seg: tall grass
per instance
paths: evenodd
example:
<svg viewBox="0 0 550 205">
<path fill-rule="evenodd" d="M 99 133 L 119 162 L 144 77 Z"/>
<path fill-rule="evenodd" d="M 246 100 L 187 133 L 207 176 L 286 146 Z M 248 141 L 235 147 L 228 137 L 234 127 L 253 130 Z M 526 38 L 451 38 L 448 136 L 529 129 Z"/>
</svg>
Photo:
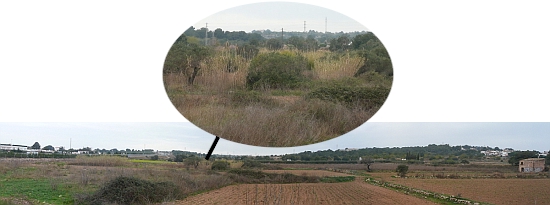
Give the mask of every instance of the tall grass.
<svg viewBox="0 0 550 205">
<path fill-rule="evenodd" d="M 353 83 L 357 87 L 383 87 L 389 90 L 392 79 L 375 73 L 364 74 L 357 78 L 353 77 L 364 61 L 362 58 L 348 53 L 334 53 L 323 51 L 306 52 L 294 51 L 297 55 L 301 55 L 308 59 L 308 63 L 313 67 L 308 76 L 310 80 L 291 90 L 269 89 L 262 92 L 250 91 L 246 89 L 246 77 L 248 73 L 249 59 L 238 55 L 228 48 L 218 48 L 214 55 L 202 64 L 202 68 L 197 76 L 193 85 L 188 85 L 184 74 L 168 73 L 164 75 L 165 88 L 171 101 L 178 111 L 194 124 L 211 133 L 232 141 L 259 146 L 281 147 L 296 146 L 320 142 L 339 136 L 359 126 L 375 114 L 381 105 L 369 106 L 358 104 L 354 106 L 345 105 L 341 103 L 324 100 L 312 100 L 304 98 L 308 93 L 327 84 L 327 82 Z M 270 52 L 262 49 L 260 53 Z"/>
</svg>

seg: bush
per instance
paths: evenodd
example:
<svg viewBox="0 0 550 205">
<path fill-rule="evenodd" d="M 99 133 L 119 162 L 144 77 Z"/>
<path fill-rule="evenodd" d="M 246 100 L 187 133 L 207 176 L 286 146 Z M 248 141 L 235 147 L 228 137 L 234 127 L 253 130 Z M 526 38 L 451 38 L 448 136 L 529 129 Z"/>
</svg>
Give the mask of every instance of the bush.
<svg viewBox="0 0 550 205">
<path fill-rule="evenodd" d="M 211 167 L 212 170 L 227 170 L 229 168 L 230 164 L 229 162 L 225 161 L 214 161 Z"/>
<path fill-rule="evenodd" d="M 266 173 L 261 171 L 257 171 L 244 169 L 233 169 L 227 172 L 228 177 L 234 181 L 238 183 L 315 183 L 320 181 L 320 177 L 314 176 L 298 176 L 293 174 L 287 173 L 280 174 L 270 173 Z"/>
<path fill-rule="evenodd" d="M 262 166 L 262 164 L 260 162 L 251 160 L 245 160 L 242 166 L 240 167 L 245 168 L 261 168 Z"/>
<path fill-rule="evenodd" d="M 282 52 L 273 52 L 264 54 L 260 54 L 253 58 L 250 64 L 249 71 L 246 80 L 246 84 L 249 89 L 259 89 L 263 90 L 268 89 L 281 89 L 294 88 L 298 86 L 300 82 L 307 80 L 303 71 L 310 70 L 313 64 L 309 63 L 307 59 L 301 55 L 293 52 L 285 51 Z"/>
<path fill-rule="evenodd" d="M 181 191 L 173 182 L 161 182 L 155 183 L 132 177 L 126 177 L 120 176 L 106 183 L 105 185 L 92 195 L 84 198 L 79 202 L 82 204 L 104 204 L 109 203 L 124 204 L 142 204 L 157 203 L 169 200 L 177 199 L 181 198 Z"/>
<path fill-rule="evenodd" d="M 385 88 L 379 87 L 362 87 L 352 86 L 341 84 L 331 84 L 333 85 L 324 86 L 316 89 L 306 95 L 306 99 L 317 99 L 339 103 L 343 103 L 349 105 L 361 105 L 368 109 L 372 107 L 378 107 L 382 106 L 389 94 L 390 90 Z"/>
<path fill-rule="evenodd" d="M 321 180 L 320 181 L 324 183 L 335 183 L 346 182 L 350 182 L 355 180 L 355 176 L 337 176 L 335 177 L 327 177 L 321 178 Z"/>
<path fill-rule="evenodd" d="M 405 177 L 408 171 L 408 167 L 409 168 L 407 165 L 398 165 L 398 166 L 396 170 L 396 171 L 399 175 L 401 177 Z"/>
</svg>

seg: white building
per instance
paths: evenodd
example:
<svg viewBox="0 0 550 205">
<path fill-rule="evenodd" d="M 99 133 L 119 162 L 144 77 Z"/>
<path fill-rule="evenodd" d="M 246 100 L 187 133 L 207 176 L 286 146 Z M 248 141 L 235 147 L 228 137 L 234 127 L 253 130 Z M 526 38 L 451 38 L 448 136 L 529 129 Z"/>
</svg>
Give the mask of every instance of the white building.
<svg viewBox="0 0 550 205">
<path fill-rule="evenodd" d="M 18 150 L 23 151 L 27 151 L 28 147 L 26 146 L 20 145 L 4 144 L 0 144 L 0 150 L 13 151 Z"/>
</svg>

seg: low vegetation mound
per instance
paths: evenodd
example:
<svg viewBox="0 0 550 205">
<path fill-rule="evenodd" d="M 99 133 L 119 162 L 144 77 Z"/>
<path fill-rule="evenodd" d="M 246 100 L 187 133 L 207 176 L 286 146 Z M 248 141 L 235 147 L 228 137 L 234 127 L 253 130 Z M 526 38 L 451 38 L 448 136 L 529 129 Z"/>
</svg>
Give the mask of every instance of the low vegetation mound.
<svg viewBox="0 0 550 205">
<path fill-rule="evenodd" d="M 157 203 L 181 198 L 181 191 L 173 182 L 156 182 L 156 183 L 132 177 L 126 177 L 122 176 L 108 182 L 101 188 L 93 194 L 81 199 L 79 203 L 86 204 L 100 204 L 113 203 L 125 205 L 128 204 L 144 204 Z"/>
<path fill-rule="evenodd" d="M 280 174 L 276 173 L 265 173 L 265 172 L 246 169 L 235 169 L 228 171 L 228 176 L 233 180 L 238 183 L 271 183 L 275 184 L 282 183 L 316 183 L 321 181 L 321 178 L 316 176 L 298 176 L 293 174 L 287 173 Z"/>
<path fill-rule="evenodd" d="M 378 107 L 382 106 L 389 94 L 389 89 L 381 87 L 360 87 L 352 86 L 341 84 L 334 84 L 326 86 L 320 87 L 307 94 L 306 97 L 308 99 L 318 99 L 331 102 L 338 103 L 342 103 L 350 106 L 361 105 L 366 106 L 367 110 L 371 107 Z"/>
</svg>

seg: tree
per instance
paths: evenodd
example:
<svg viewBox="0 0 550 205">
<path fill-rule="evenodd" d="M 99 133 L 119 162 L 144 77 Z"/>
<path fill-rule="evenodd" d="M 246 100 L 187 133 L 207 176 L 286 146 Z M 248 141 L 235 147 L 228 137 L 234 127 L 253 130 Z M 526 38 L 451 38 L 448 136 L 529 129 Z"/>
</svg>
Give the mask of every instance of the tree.
<svg viewBox="0 0 550 205">
<path fill-rule="evenodd" d="M 366 164 L 367 168 L 367 172 L 371 172 L 372 170 L 371 171 L 370 167 L 372 164 L 373 163 L 374 163 L 373 159 L 369 157 L 362 157 L 362 158 L 359 163 L 362 164 Z"/>
<path fill-rule="evenodd" d="M 182 34 L 171 47 L 166 57 L 163 70 L 164 73 L 179 73 L 185 75 L 187 78 L 187 84 L 192 85 L 196 77 L 201 69 L 201 63 L 205 61 L 211 55 L 211 50 L 207 47 L 202 46 L 195 42 L 194 43 L 193 37 L 187 37 L 186 35 Z"/>
<path fill-rule="evenodd" d="M 508 162 L 513 165 L 515 166 L 519 166 L 519 161 L 523 159 L 532 158 L 537 158 L 539 153 L 536 151 L 516 151 L 509 154 L 509 158 Z"/>
<path fill-rule="evenodd" d="M 330 44 L 329 50 L 332 51 L 343 51 L 347 50 L 350 46 L 351 41 L 348 36 L 344 35 L 341 36 L 337 38 L 331 39 Z"/>
<path fill-rule="evenodd" d="M 43 148 L 42 149 L 42 150 L 46 150 L 55 151 L 55 149 L 52 145 L 48 145 Z"/>
<path fill-rule="evenodd" d="M 226 37 L 224 31 L 220 28 L 218 28 L 214 30 L 214 36 L 219 39 L 227 38 Z"/>
<path fill-rule="evenodd" d="M 184 156 L 186 155 L 179 154 L 177 155 L 175 155 L 174 163 L 175 162 L 183 162 L 186 157 Z"/>
<path fill-rule="evenodd" d="M 409 168 L 407 165 L 398 165 L 398 166 L 396 170 L 396 171 L 399 175 L 401 177 L 405 177 L 408 171 L 408 167 Z"/>
<path fill-rule="evenodd" d="M 190 157 L 189 157 L 184 160 L 184 164 L 187 166 L 192 166 L 196 169 L 197 169 L 202 159 L 198 157 L 194 156 Z"/>
<path fill-rule="evenodd" d="M 268 40 L 267 39 L 266 45 L 268 49 L 273 50 L 277 50 L 283 48 L 283 43 L 281 39 L 277 38 L 272 38 Z"/>
<path fill-rule="evenodd" d="M 219 161 L 214 161 L 211 167 L 212 170 L 225 170 L 229 169 L 230 165 L 230 163 L 226 161 L 218 160 Z"/>
<path fill-rule="evenodd" d="M 37 142 L 36 142 L 30 147 L 33 149 L 37 150 L 41 148 L 40 144 Z"/>
</svg>

